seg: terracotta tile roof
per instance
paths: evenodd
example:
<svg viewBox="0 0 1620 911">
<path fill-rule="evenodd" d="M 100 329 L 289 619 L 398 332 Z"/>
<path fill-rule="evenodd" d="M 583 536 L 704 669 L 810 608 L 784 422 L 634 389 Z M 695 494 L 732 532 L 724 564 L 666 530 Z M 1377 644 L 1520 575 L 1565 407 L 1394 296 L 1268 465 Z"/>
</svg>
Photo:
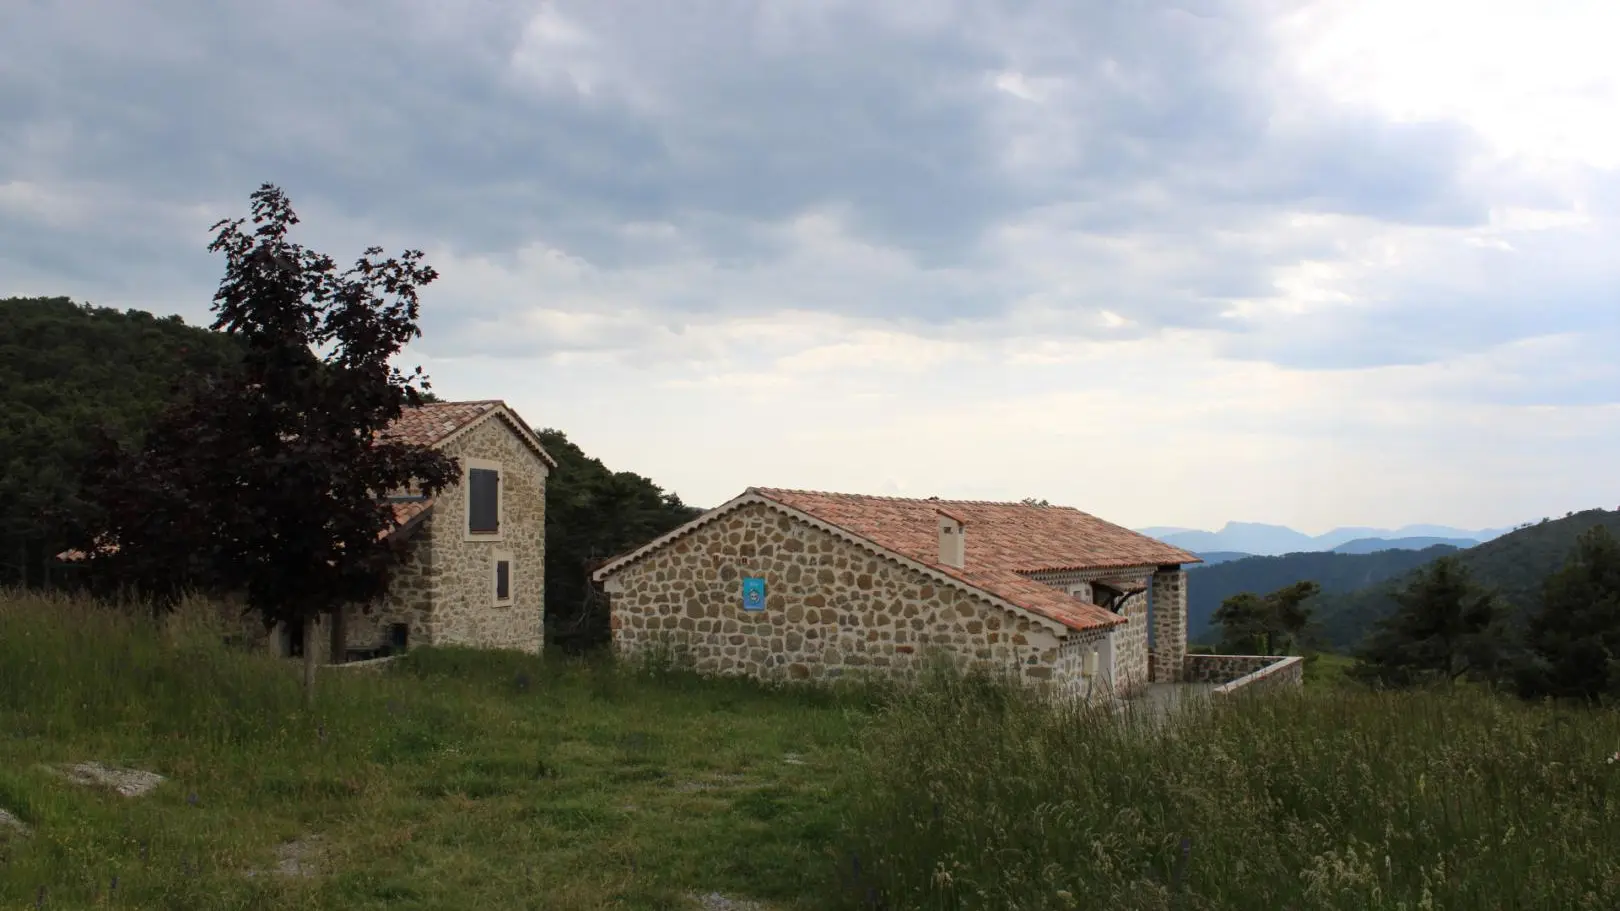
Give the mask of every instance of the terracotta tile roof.
<svg viewBox="0 0 1620 911">
<path fill-rule="evenodd" d="M 427 403 L 417 408 L 405 408 L 400 418 L 381 433 L 383 437 L 426 447 L 435 446 L 458 430 L 501 406 L 501 402 L 493 400 L 480 401 Z"/>
<path fill-rule="evenodd" d="M 996 502 L 911 499 L 793 490 L 754 488 L 753 493 L 809 515 L 1070 628 L 1088 629 L 1124 623 L 1123 617 L 1028 577 L 1029 572 L 1102 569 L 1201 562 L 1195 555 L 1072 508 Z M 960 569 L 939 563 L 937 517 L 941 513 L 962 522 L 965 536 L 965 567 Z M 1142 590 L 1142 583 L 1118 580 L 1102 583 L 1123 590 Z"/>
<path fill-rule="evenodd" d="M 1003 569 L 1025 572 L 1095 569 L 1202 562 L 1196 555 L 1069 507 L 1028 505 L 1020 503 L 910 499 L 792 490 L 755 488 L 758 494 L 815 516 L 923 563 L 938 565 L 938 535 L 935 515 L 943 511 L 964 524 L 966 569 Z"/>
<path fill-rule="evenodd" d="M 944 572 L 1026 610 L 1056 621 L 1071 629 L 1084 630 L 1114 626 L 1127 622 L 1125 618 L 1055 587 L 1009 570 L 964 571 L 942 566 Z"/>
<path fill-rule="evenodd" d="M 425 516 L 434 504 L 433 498 L 413 501 L 397 502 L 392 504 L 394 515 L 398 528 L 391 531 L 385 531 L 379 536 L 385 538 L 415 524 Z"/>
</svg>

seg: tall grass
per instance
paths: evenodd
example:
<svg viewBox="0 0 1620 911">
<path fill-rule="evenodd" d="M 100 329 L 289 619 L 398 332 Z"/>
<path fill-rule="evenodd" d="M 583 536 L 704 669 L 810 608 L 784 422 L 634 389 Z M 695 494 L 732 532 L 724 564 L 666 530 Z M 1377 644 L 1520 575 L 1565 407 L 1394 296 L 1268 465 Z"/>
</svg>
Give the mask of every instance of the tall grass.
<svg viewBox="0 0 1620 911">
<path fill-rule="evenodd" d="M 323 670 L 313 711 L 302 707 L 296 664 L 232 650 L 207 606 L 195 602 L 163 622 L 79 601 L 0 592 L 0 806 L 30 826 L 28 837 L 0 830 L 0 908 L 42 907 L 467 908 L 682 908 L 689 893 L 711 891 L 781 902 L 822 895 L 838 821 L 834 788 L 869 696 L 766 687 L 739 680 L 707 681 L 673 668 L 455 649 L 418 649 L 379 670 Z M 85 759 L 153 771 L 169 778 L 149 796 L 132 799 L 63 781 L 51 768 Z M 273 876 L 278 844 L 318 837 L 318 876 Z"/>
<path fill-rule="evenodd" d="M 208 605 L 193 602 L 163 623 L 79 601 L 0 593 L 0 806 L 34 830 L 24 838 L 0 830 L 0 907 L 107 907 L 402 908 L 681 908 L 708 891 L 767 902 L 766 908 L 1451 909 L 1611 909 L 1620 907 L 1620 762 L 1620 713 L 1520 704 L 1478 692 L 1377 694 L 1339 685 L 1232 703 L 1156 725 L 1082 708 L 1056 708 L 1006 680 L 933 668 L 912 687 L 863 682 L 828 689 L 697 678 L 667 653 L 628 665 L 454 649 L 419 649 L 379 670 L 323 671 L 315 709 L 301 706 L 297 666 L 229 649 Z M 135 801 L 64 782 L 50 767 L 82 759 L 154 770 L 170 781 Z M 319 875 L 303 878 L 245 874 L 273 867 L 278 843 L 320 836 Z"/>
<path fill-rule="evenodd" d="M 1390 695 L 1342 689 L 1233 701 L 1161 726 L 1135 724 L 1084 710 L 1057 710 L 996 679 L 935 673 L 928 685 L 909 692 L 888 707 L 869 729 L 851 797 L 852 848 L 845 877 L 891 908 L 1367 909 L 1382 908 L 1620 908 L 1620 766 L 1607 761 L 1620 746 L 1620 714 L 1514 704 L 1475 692 Z"/>
</svg>

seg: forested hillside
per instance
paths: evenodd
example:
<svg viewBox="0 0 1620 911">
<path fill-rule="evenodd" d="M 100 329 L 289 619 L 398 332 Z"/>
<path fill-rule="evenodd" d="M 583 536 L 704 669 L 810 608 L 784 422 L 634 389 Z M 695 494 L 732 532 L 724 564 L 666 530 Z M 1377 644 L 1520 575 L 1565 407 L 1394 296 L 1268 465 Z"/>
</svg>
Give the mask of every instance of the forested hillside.
<svg viewBox="0 0 1620 911">
<path fill-rule="evenodd" d="M 1210 620 L 1224 599 L 1243 592 L 1261 594 L 1274 591 L 1301 581 L 1314 581 L 1320 585 L 1324 594 L 1348 592 L 1395 577 L 1456 549 L 1448 546 L 1437 546 L 1422 550 L 1389 550 L 1368 554 L 1344 554 L 1328 552 L 1305 552 L 1274 556 L 1255 556 L 1195 568 L 1190 572 L 1188 588 L 1189 636 L 1195 642 L 1210 643 L 1215 639 Z"/>
<path fill-rule="evenodd" d="M 185 324 L 179 316 L 157 317 L 149 313 L 77 304 L 66 298 L 12 298 L 0 299 L 0 457 L 0 585 L 40 580 L 48 569 L 44 556 L 58 531 L 51 513 L 71 505 L 79 487 L 73 470 L 101 425 L 125 439 L 163 406 L 176 382 L 187 375 L 210 372 L 232 363 L 238 355 L 237 343 L 228 336 Z"/>
<path fill-rule="evenodd" d="M 1458 553 L 1458 558 L 1475 581 L 1497 592 L 1506 604 L 1510 619 L 1517 622 L 1540 605 L 1542 586 L 1548 575 L 1565 565 L 1580 535 L 1599 524 L 1620 535 L 1620 511 L 1593 509 L 1531 525 Z M 1335 650 L 1348 650 L 1358 645 L 1380 619 L 1390 615 L 1396 607 L 1390 594 L 1408 582 L 1411 570 L 1347 591 L 1327 592 L 1317 599 L 1314 616 L 1326 645 Z"/>
<path fill-rule="evenodd" d="M 178 380 L 229 368 L 238 356 L 238 343 L 229 335 L 186 324 L 180 317 L 82 305 L 65 298 L 0 298 L 0 458 L 0 585 L 45 585 L 65 571 L 44 557 L 57 552 L 59 528 L 50 516 L 72 506 L 78 490 L 76 470 L 99 425 L 105 425 L 123 440 L 138 432 L 170 400 Z M 548 429 L 539 434 L 560 466 L 548 480 L 546 610 L 551 640 L 573 648 L 601 642 L 607 633 L 606 618 L 594 605 L 587 574 L 595 562 L 635 547 L 684 522 L 699 512 L 640 474 L 613 471 L 579 449 L 560 430 Z M 504 398 L 504 390 L 490 389 L 487 397 Z"/>
</svg>

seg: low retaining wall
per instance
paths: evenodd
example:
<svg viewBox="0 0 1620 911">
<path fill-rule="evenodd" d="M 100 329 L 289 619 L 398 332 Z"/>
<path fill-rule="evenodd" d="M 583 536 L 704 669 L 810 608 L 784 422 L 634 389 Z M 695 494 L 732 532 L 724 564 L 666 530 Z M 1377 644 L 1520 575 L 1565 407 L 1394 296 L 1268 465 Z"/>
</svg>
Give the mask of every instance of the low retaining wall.
<svg viewBox="0 0 1620 911">
<path fill-rule="evenodd" d="M 1303 686 L 1304 659 L 1296 655 L 1282 658 L 1273 658 L 1272 662 L 1248 674 L 1218 686 L 1211 693 L 1215 696 L 1227 696 L 1240 691 L 1245 693 L 1288 688 L 1298 688 Z"/>
<path fill-rule="evenodd" d="M 322 664 L 323 669 L 336 670 L 352 669 L 357 670 L 380 669 L 384 665 L 395 660 L 401 656 L 397 654 L 377 658 L 351 661 L 340 664 Z"/>
<path fill-rule="evenodd" d="M 1184 658 L 1184 680 L 1189 683 L 1216 684 L 1212 694 L 1219 696 L 1228 695 L 1240 689 L 1299 686 L 1303 684 L 1304 659 L 1296 656 L 1254 656 L 1190 654 Z"/>
</svg>

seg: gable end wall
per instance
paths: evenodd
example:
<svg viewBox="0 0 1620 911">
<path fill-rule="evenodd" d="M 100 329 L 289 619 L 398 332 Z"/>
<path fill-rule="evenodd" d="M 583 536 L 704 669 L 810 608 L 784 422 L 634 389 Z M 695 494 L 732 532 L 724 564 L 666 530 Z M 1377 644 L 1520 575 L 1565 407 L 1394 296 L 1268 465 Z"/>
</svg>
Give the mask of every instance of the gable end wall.
<svg viewBox="0 0 1620 911">
<path fill-rule="evenodd" d="M 408 623 L 411 645 L 457 645 L 539 652 L 543 646 L 546 464 L 501 419 L 492 416 L 441 447 L 441 451 L 462 463 L 463 482 L 467 459 L 498 463 L 501 468 L 501 539 L 465 540 L 467 484 L 460 482 L 440 492 L 429 514 L 411 536 L 411 561 L 397 570 L 388 596 L 368 614 L 348 619 L 347 639 L 351 648 L 370 648 L 386 643 L 390 623 Z M 512 603 L 498 606 L 493 601 L 494 557 L 499 552 L 512 559 Z"/>
<path fill-rule="evenodd" d="M 683 650 L 702 672 L 773 678 L 825 679 L 847 672 L 915 667 L 928 651 L 938 649 L 954 657 L 959 665 L 1015 666 L 1030 680 L 1052 680 L 1058 672 L 1059 637 L 1040 625 L 870 552 L 820 529 L 756 503 L 719 518 L 616 572 L 609 580 L 615 650 L 628 657 L 660 645 Z M 763 576 L 767 595 L 765 611 L 753 613 L 742 610 L 742 577 Z"/>
</svg>

